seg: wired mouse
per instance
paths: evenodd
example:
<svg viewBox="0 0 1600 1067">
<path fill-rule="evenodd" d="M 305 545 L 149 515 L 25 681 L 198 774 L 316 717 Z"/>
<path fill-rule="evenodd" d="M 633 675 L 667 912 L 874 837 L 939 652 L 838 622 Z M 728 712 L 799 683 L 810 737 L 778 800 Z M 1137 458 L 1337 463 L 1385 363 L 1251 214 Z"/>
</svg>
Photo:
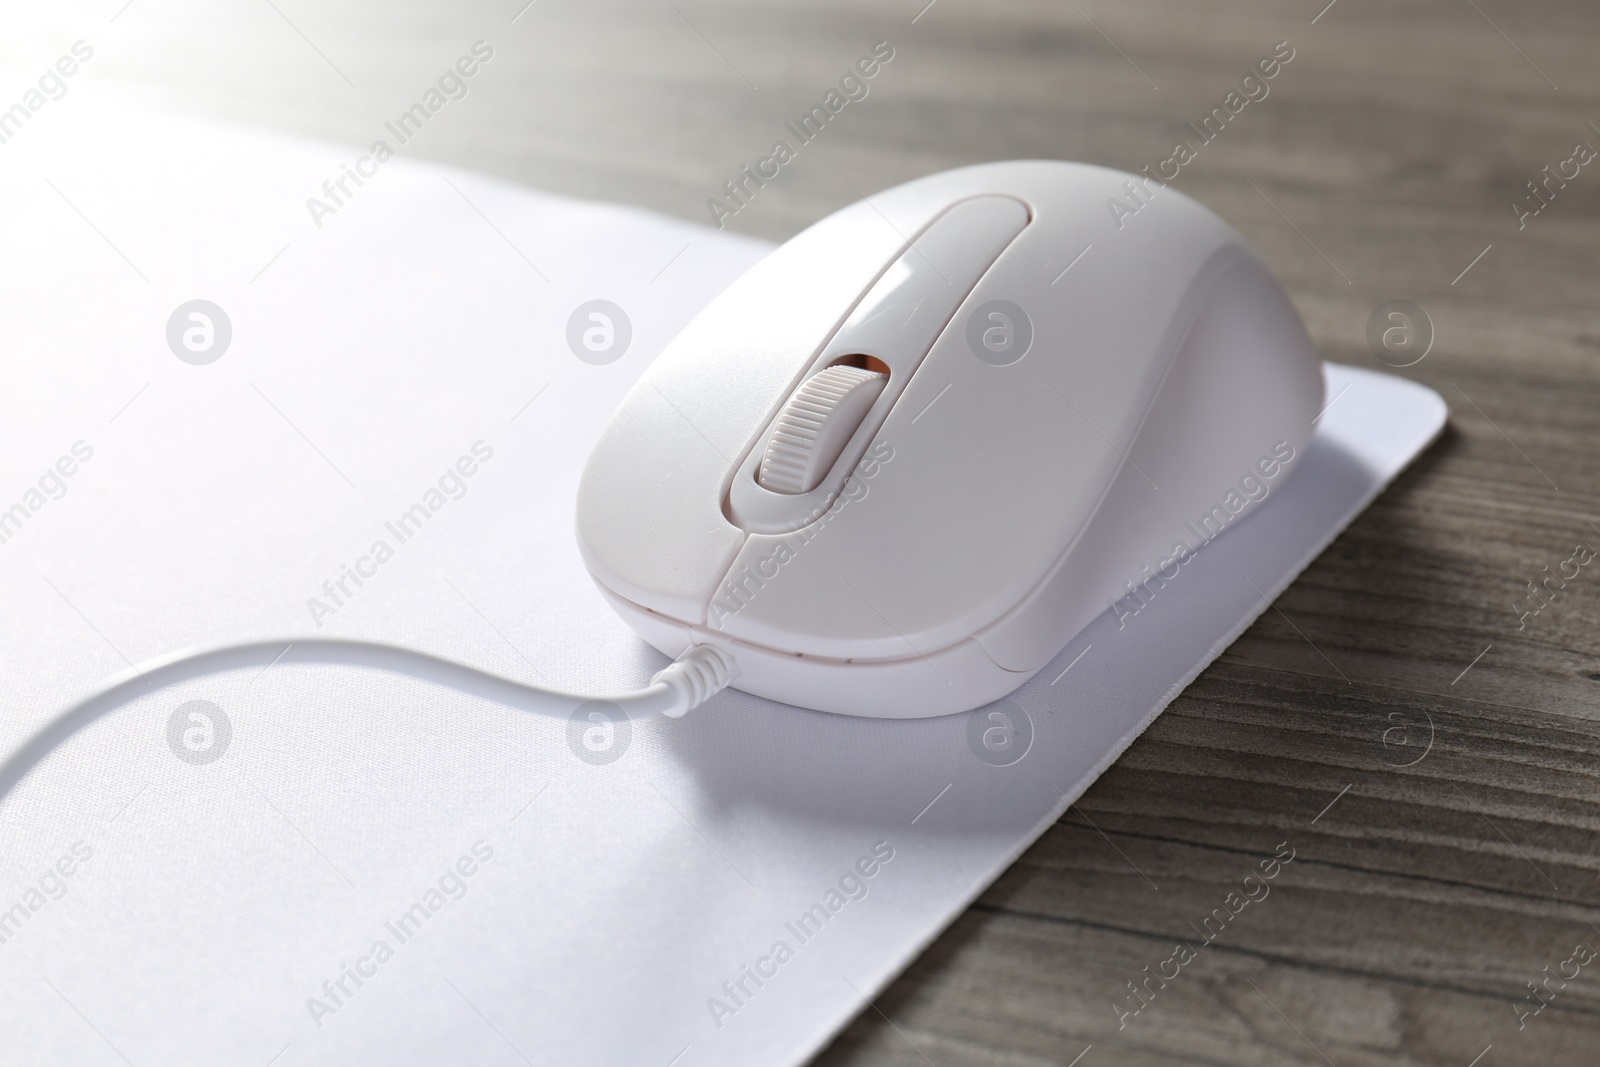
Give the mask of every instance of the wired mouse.
<svg viewBox="0 0 1600 1067">
<path fill-rule="evenodd" d="M 1142 601 L 1282 484 L 1303 453 L 1322 401 L 1321 369 L 1303 325 L 1281 287 L 1233 229 L 1206 208 L 1153 180 L 1071 162 L 1008 162 L 968 167 L 904 184 L 842 209 L 780 246 L 705 308 L 644 373 L 596 444 L 579 485 L 576 531 L 584 562 L 613 608 L 672 662 L 638 689 L 607 695 L 578 694 L 500 675 L 403 646 L 338 637 L 273 638 L 161 656 L 111 678 L 55 715 L 0 764 L 0 799 L 61 742 L 95 719 L 159 688 L 215 673 L 293 663 L 381 668 L 588 728 L 632 717 L 681 716 L 730 686 L 800 707 L 859 716 L 912 718 L 964 712 L 1002 698 L 1032 677 L 1096 617 Z"/>
<path fill-rule="evenodd" d="M 734 661 L 736 688 L 801 707 L 860 716 L 903 718 L 960 713 L 1004 697 L 1042 669 L 1094 618 L 1179 577 L 1190 559 L 1284 482 L 1303 453 L 1324 395 L 1320 365 L 1303 324 L 1278 281 L 1231 227 L 1197 202 L 1150 179 L 1079 163 L 1028 161 L 978 165 L 914 180 L 844 208 L 783 244 L 709 304 L 662 353 L 626 398 L 591 454 L 577 497 L 577 536 L 587 568 L 609 602 L 646 641 L 671 657 L 706 644 Z"/>
</svg>

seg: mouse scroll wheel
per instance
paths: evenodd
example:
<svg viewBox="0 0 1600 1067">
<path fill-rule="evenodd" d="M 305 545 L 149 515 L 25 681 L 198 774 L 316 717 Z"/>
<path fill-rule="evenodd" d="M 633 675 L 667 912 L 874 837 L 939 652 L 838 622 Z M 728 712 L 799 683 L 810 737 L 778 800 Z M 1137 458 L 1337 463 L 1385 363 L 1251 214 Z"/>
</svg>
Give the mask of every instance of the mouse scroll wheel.
<svg viewBox="0 0 1600 1067">
<path fill-rule="evenodd" d="M 759 484 L 770 491 L 791 495 L 803 494 L 815 488 L 827 475 L 887 383 L 887 374 L 845 365 L 834 365 L 811 376 L 790 397 L 774 422 L 756 478 Z"/>
</svg>

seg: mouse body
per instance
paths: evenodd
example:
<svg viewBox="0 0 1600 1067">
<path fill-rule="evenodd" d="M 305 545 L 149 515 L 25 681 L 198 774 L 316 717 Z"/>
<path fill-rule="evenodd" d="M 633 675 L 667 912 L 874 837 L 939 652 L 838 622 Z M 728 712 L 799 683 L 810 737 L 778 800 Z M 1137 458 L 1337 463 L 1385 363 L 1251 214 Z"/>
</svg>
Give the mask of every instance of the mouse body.
<svg viewBox="0 0 1600 1067">
<path fill-rule="evenodd" d="M 610 604 L 650 643 L 671 657 L 702 641 L 730 650 L 740 668 L 736 688 L 801 707 L 868 717 L 919 717 L 963 712 L 1002 698 L 1046 666 L 1083 627 L 1107 610 L 1125 618 L 1284 482 L 1304 451 L 1323 400 L 1322 371 L 1304 326 L 1281 287 L 1233 229 L 1194 200 L 1145 178 L 1080 163 L 1025 161 L 970 166 L 881 191 L 818 222 L 771 253 L 707 306 L 645 372 L 598 441 L 579 485 L 576 531 L 585 563 Z"/>
</svg>

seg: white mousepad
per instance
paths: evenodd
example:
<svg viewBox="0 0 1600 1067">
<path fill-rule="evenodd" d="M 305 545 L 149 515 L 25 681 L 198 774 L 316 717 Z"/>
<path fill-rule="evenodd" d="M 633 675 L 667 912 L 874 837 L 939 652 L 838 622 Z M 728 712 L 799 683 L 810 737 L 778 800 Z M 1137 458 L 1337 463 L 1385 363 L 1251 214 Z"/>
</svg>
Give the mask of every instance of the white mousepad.
<svg viewBox="0 0 1600 1067">
<path fill-rule="evenodd" d="M 810 1057 L 1026 848 L 1440 430 L 1445 406 L 1434 393 L 1396 378 L 1329 365 L 1327 409 L 1298 471 L 1249 518 L 1204 547 L 1135 617 L 1108 611 L 1002 708 L 934 720 L 879 722 L 812 713 L 729 691 L 688 717 L 594 735 L 412 679 L 349 668 L 279 665 L 198 680 L 138 699 L 65 742 L 0 805 L 0 1033 L 14 1062 L 174 1064 L 798 1064 Z M 0 746 L 11 750 L 57 708 L 135 662 L 186 647 L 307 632 L 401 642 L 527 679 L 598 692 L 637 686 L 664 662 L 611 614 L 586 576 L 572 541 L 574 487 L 587 451 L 624 391 L 686 320 L 770 246 L 628 209 L 565 201 L 405 158 L 389 159 L 330 215 L 306 203 L 364 151 L 121 110 L 89 83 L 6 145 L 0 192 L 7 357 L 0 410 L 0 510 L 22 506 L 0 545 Z M 595 299 L 623 309 L 629 340 L 610 362 L 579 358 L 568 324 Z M 180 312 L 198 298 L 224 310 L 229 347 L 209 363 L 217 338 Z"/>
</svg>

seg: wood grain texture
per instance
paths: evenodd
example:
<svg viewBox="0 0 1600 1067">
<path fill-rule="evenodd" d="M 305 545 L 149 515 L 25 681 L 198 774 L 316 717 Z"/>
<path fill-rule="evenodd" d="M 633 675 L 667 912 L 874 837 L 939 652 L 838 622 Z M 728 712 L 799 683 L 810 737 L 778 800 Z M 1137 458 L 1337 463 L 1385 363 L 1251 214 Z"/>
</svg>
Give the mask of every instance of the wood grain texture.
<svg viewBox="0 0 1600 1067">
<path fill-rule="evenodd" d="M 1347 531 L 1049 832 L 820 1058 L 820 1065 L 1371 1064 L 1590 1064 L 1600 1038 L 1600 961 L 1587 967 L 1519 1032 L 1512 1005 L 1581 940 L 1600 946 L 1600 565 L 1588 567 L 1521 629 L 1514 604 L 1581 542 L 1600 548 L 1600 317 L 1595 270 L 1600 239 L 1600 163 L 1590 165 L 1520 230 L 1509 201 L 1580 140 L 1600 147 L 1600 8 L 1578 1 L 1267 2 L 1263 0 L 937 0 L 872 4 L 786 0 L 544 0 L 511 21 L 523 1 L 430 6 L 415 2 L 292 8 L 325 63 L 268 11 L 198 17 L 189 42 L 133 7 L 115 25 L 127 48 L 103 48 L 97 74 L 182 106 L 361 144 L 473 38 L 493 40 L 498 58 L 448 124 L 431 124 L 415 151 L 566 194 L 617 200 L 707 222 L 706 201 L 880 38 L 897 52 L 870 89 L 729 223 L 737 231 L 781 239 L 866 192 L 964 162 L 1023 157 L 1079 159 L 1135 170 L 1160 158 L 1276 41 L 1290 41 L 1296 58 L 1175 182 L 1237 226 L 1285 281 L 1325 358 L 1372 367 L 1365 322 L 1381 301 L 1407 297 L 1429 311 L 1437 339 L 1423 362 L 1399 372 L 1439 390 L 1453 409 L 1446 436 Z M 1123 1029 L 1112 1006 L 1282 841 L 1295 861 Z"/>
</svg>

